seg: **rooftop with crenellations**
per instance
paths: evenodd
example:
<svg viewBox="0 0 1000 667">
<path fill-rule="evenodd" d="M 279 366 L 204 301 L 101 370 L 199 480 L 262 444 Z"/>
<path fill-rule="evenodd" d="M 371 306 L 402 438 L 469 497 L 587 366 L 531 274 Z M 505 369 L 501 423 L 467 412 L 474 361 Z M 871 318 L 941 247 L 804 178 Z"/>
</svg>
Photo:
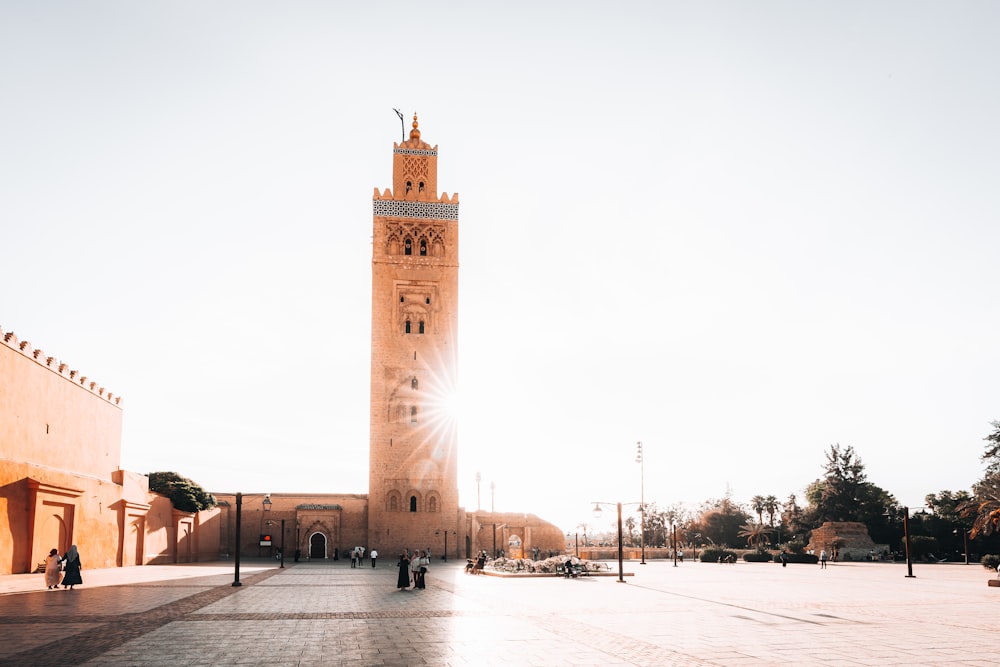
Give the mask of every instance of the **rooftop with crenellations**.
<svg viewBox="0 0 1000 667">
<path fill-rule="evenodd" d="M 77 370 L 71 370 L 67 364 L 58 360 L 52 356 L 46 356 L 41 349 L 33 348 L 30 342 L 26 340 L 20 341 L 12 331 L 5 331 L 0 326 L 0 343 L 14 350 L 31 359 L 37 363 L 62 376 L 69 381 L 79 385 L 83 388 L 117 406 L 121 406 L 121 396 L 114 395 L 96 382 L 91 380 Z"/>
</svg>

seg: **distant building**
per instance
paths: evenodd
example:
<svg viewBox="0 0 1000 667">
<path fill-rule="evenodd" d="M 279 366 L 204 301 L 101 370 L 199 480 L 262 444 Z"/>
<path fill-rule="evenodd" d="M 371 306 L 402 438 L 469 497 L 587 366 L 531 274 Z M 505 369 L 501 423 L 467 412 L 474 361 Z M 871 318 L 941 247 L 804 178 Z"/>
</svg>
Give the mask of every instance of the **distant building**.
<svg viewBox="0 0 1000 667">
<path fill-rule="evenodd" d="M 266 506 L 263 493 L 243 496 L 242 553 L 255 554 L 259 525 L 276 526 L 284 518 L 286 554 L 290 544 L 306 558 L 342 558 L 357 545 L 377 549 L 383 558 L 392 558 L 403 549 L 431 549 L 433 556 L 465 557 L 482 549 L 520 556 L 537 547 L 541 553 L 563 552 L 565 540 L 559 528 L 534 516 L 514 513 L 467 513 L 458 503 L 458 432 L 447 407 L 457 388 L 459 195 L 438 194 L 437 166 L 438 148 L 422 141 L 416 114 L 407 140 L 393 146 L 392 189 L 373 191 L 372 305 L 370 407 L 370 463 L 368 496 L 345 494 L 271 494 Z M 235 495 L 215 493 L 217 498 L 231 508 Z M 234 513 L 228 508 L 223 520 L 234 520 Z"/>
</svg>

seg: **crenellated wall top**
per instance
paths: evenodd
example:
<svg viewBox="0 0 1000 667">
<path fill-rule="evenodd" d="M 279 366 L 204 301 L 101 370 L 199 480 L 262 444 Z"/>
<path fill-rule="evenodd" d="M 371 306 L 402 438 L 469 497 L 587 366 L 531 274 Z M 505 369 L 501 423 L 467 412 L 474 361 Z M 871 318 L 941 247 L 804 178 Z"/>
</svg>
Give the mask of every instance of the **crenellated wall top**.
<svg viewBox="0 0 1000 667">
<path fill-rule="evenodd" d="M 393 200 L 394 198 L 391 189 L 385 187 L 384 191 L 380 192 L 378 187 L 374 187 L 374 191 L 373 200 Z M 459 195 L 457 192 L 450 196 L 444 191 L 439 198 L 439 203 L 459 203 Z"/>
<path fill-rule="evenodd" d="M 95 395 L 117 406 L 121 407 L 121 397 L 113 394 L 77 370 L 71 370 L 67 364 L 58 360 L 54 357 L 45 355 L 41 349 L 33 348 L 30 342 L 26 340 L 19 340 L 13 331 L 4 331 L 0 326 L 0 343 L 30 359 L 42 366 L 89 391 Z"/>
</svg>

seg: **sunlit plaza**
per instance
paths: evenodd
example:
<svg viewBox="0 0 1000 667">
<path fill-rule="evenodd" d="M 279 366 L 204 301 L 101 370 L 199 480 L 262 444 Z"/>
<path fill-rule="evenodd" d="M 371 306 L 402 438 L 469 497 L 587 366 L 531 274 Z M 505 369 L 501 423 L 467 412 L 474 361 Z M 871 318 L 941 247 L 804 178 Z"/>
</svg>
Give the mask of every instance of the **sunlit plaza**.
<svg viewBox="0 0 1000 667">
<path fill-rule="evenodd" d="M 40 575 L 0 576 L 0 640 L 5 649 L 0 665 L 177 666 L 239 665 L 300 666 L 327 665 L 837 665 L 994 665 L 998 638 L 994 614 L 1000 589 L 987 586 L 992 574 L 977 564 L 916 564 L 911 579 L 901 563 L 832 563 L 825 571 L 814 565 L 765 563 L 625 562 L 625 583 L 618 582 L 617 563 L 610 563 L 613 575 L 572 578 L 474 576 L 465 573 L 465 561 L 434 562 L 425 590 L 397 590 L 394 559 L 355 569 L 347 562 L 278 563 L 259 561 L 242 563 L 238 588 L 232 562 L 84 571 L 84 585 L 71 590 L 46 591 Z"/>
</svg>

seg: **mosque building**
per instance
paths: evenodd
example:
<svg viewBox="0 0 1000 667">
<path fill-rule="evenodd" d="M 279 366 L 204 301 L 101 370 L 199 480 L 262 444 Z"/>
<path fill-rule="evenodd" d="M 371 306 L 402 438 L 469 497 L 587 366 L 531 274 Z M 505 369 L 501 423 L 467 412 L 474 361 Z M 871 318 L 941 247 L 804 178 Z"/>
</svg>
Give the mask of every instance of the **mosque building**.
<svg viewBox="0 0 1000 667">
<path fill-rule="evenodd" d="M 566 542 L 559 528 L 530 514 L 467 511 L 458 504 L 458 428 L 447 408 L 457 390 L 459 251 L 459 195 L 438 194 L 437 170 L 438 148 L 423 141 L 415 114 L 408 139 L 393 145 L 392 188 L 373 192 L 373 216 L 369 494 L 215 493 L 219 506 L 196 514 L 177 511 L 166 498 L 148 490 L 148 477 L 120 469 L 122 399 L 11 333 L 0 330 L 0 500 L 6 507 L 0 518 L 0 574 L 33 571 L 53 546 L 63 552 L 71 543 L 86 543 L 90 568 L 213 560 L 237 553 L 248 557 L 273 555 L 280 547 L 305 559 L 336 559 L 361 546 L 390 558 L 404 549 L 429 549 L 433 557 L 466 558 L 479 551 L 502 551 L 514 557 L 563 552 Z"/>
</svg>

